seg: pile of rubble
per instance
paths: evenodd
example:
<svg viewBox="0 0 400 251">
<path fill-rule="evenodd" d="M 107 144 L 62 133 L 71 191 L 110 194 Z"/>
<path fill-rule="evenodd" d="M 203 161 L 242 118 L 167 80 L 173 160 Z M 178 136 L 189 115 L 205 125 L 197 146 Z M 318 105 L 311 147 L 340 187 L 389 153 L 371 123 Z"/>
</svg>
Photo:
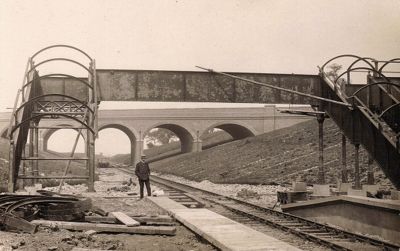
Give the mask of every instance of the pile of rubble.
<svg viewBox="0 0 400 251">
<path fill-rule="evenodd" d="M 77 196 L 59 194 L 52 192 L 41 190 L 39 195 L 27 195 L 5 194 L 0 194 L 0 230 L 7 231 L 22 232 L 34 234 L 38 229 L 38 227 L 43 227 L 55 231 L 62 229 L 85 232 L 87 236 L 96 233 L 104 232 L 109 233 L 148 234 L 165 235 L 175 235 L 176 231 L 174 220 L 171 217 L 164 215 L 151 216 L 129 215 L 122 212 L 107 212 L 92 205 L 91 199 Z"/>
</svg>

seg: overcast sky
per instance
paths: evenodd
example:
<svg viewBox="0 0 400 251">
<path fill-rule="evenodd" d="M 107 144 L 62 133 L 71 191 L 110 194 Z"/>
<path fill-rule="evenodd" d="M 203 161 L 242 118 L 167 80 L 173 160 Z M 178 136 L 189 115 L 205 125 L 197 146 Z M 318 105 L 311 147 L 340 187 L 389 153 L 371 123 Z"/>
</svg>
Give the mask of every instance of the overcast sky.
<svg viewBox="0 0 400 251">
<path fill-rule="evenodd" d="M 52 44 L 67 44 L 79 47 L 89 53 L 97 62 L 97 68 L 169 70 L 197 70 L 194 66 L 199 65 L 223 71 L 232 71 L 317 74 L 317 65 L 338 54 L 348 53 L 388 60 L 400 56 L 400 0 L 362 0 L 358 1 L 304 0 L 243 0 L 177 1 L 149 0 L 143 1 L 123 0 L 95 1 L 73 0 L 64 1 L 50 0 L 21 1 L 15 0 L 0 0 L 0 112 L 12 106 L 17 90 L 21 84 L 27 58 L 39 49 Z"/>
</svg>

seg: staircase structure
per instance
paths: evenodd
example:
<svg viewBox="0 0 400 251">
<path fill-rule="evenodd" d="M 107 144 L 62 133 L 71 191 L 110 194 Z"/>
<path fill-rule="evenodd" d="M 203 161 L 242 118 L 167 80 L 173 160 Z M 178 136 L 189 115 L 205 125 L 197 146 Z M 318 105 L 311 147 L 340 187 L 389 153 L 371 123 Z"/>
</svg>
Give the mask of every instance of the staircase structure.
<svg viewBox="0 0 400 251">
<path fill-rule="evenodd" d="M 9 185 L 8 190 L 11 192 L 15 191 L 18 179 L 26 179 L 36 181 L 40 179 L 83 179 L 87 180 L 88 191 L 94 191 L 94 181 L 95 155 L 94 142 L 97 132 L 97 90 L 95 61 L 86 53 L 78 48 L 66 45 L 53 45 L 40 50 L 28 59 L 22 85 L 17 94 L 8 132 L 8 136 L 10 143 L 9 170 Z M 77 131 L 77 136 L 69 156 L 46 158 L 39 156 L 39 134 L 41 129 L 65 129 Z M 66 74 L 64 69 L 54 73 L 40 75 L 38 71 L 57 62 L 75 66 L 88 75 L 84 77 L 77 77 L 71 74 Z M 52 176 L 44 174 L 40 169 L 40 163 L 49 160 L 57 160 L 66 162 L 64 175 Z M 80 176 L 67 176 L 71 160 L 82 160 L 86 162 L 86 175 Z M 42 120 L 56 120 L 60 118 L 78 122 L 79 126 L 74 127 L 61 125 L 51 128 L 41 125 Z M 47 57 L 51 53 L 56 54 L 62 51 L 72 52 L 77 54 L 86 61 L 86 64 L 73 59 L 61 57 Z M 75 150 L 80 134 L 85 138 L 86 156 L 75 157 Z M 57 80 L 48 85 L 45 80 L 50 77 Z M 34 61 L 40 57 L 39 63 Z M 68 93 L 75 93 L 69 96 Z"/>
<path fill-rule="evenodd" d="M 393 59 L 388 61 L 379 61 L 374 59 L 350 55 L 341 55 L 328 60 L 320 69 L 320 96 L 324 98 L 340 101 L 348 105 L 341 105 L 330 102 L 320 102 L 319 109 L 326 112 L 335 122 L 342 131 L 344 135 L 355 147 L 355 171 L 357 176 L 358 162 L 358 149 L 361 143 L 369 154 L 378 164 L 386 175 L 397 189 L 400 189 L 400 150 L 399 146 L 400 128 L 400 72 L 390 72 L 385 70 L 388 65 L 400 63 L 400 58 Z M 345 70 L 343 73 L 333 78 L 329 77 L 325 68 L 330 64 L 344 58 L 355 59 Z M 352 75 L 356 72 L 366 72 L 367 76 L 365 85 L 353 84 Z M 390 78 L 385 74 L 391 74 Z"/>
</svg>

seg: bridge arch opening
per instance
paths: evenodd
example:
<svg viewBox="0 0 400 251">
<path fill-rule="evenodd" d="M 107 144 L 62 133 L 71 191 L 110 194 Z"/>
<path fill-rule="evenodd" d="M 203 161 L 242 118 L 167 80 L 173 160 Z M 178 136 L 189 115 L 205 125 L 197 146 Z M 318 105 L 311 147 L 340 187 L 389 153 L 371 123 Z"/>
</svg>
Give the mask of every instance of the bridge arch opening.
<svg viewBox="0 0 400 251">
<path fill-rule="evenodd" d="M 43 151 L 52 151 L 60 153 L 70 154 L 77 136 L 78 130 L 71 130 L 49 129 L 49 130 L 42 132 L 42 147 L 41 147 Z M 79 137 L 75 153 L 83 153 L 86 151 L 85 146 L 85 140 L 82 132 Z"/>
<path fill-rule="evenodd" d="M 130 128 L 120 124 L 108 124 L 99 127 L 98 134 L 98 138 L 96 141 L 96 145 L 95 149 L 97 157 L 106 159 L 112 162 L 121 163 L 129 165 L 134 164 L 135 160 L 135 152 L 136 142 L 137 138 Z M 97 161 L 101 161 L 100 159 Z"/>
<path fill-rule="evenodd" d="M 149 140 L 149 133 L 155 129 L 162 129 L 167 130 L 171 132 L 175 135 L 178 140 L 171 140 L 173 141 L 180 142 L 180 152 L 183 153 L 192 152 L 197 150 L 195 144 L 194 140 L 195 138 L 193 134 L 190 131 L 183 127 L 179 125 L 173 124 L 157 124 L 152 127 L 146 131 L 144 139 L 144 143 L 148 142 Z"/>
<path fill-rule="evenodd" d="M 217 123 L 209 127 L 202 133 L 200 138 L 203 142 L 203 149 L 211 148 L 211 147 L 223 144 L 232 141 L 255 136 L 256 132 L 248 126 L 242 124 L 236 123 Z"/>
</svg>

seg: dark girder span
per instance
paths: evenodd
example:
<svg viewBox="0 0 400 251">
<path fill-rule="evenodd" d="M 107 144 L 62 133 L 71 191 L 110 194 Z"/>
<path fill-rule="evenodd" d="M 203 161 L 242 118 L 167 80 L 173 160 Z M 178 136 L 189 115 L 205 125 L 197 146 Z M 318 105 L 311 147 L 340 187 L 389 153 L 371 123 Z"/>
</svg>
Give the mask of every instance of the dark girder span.
<svg viewBox="0 0 400 251">
<path fill-rule="evenodd" d="M 218 74 L 230 77 L 236 79 L 240 80 L 254 84 L 263 86 L 282 91 L 310 98 L 322 101 L 327 102 L 333 103 L 345 106 L 351 107 L 351 104 L 330 99 L 324 98 L 310 94 L 304 93 L 297 91 L 284 88 L 271 85 L 248 79 L 240 77 L 230 74 L 222 72 L 219 72 L 212 69 L 205 68 L 200 66 L 195 66 L 198 68 L 205 70 L 209 72 Z"/>
</svg>

